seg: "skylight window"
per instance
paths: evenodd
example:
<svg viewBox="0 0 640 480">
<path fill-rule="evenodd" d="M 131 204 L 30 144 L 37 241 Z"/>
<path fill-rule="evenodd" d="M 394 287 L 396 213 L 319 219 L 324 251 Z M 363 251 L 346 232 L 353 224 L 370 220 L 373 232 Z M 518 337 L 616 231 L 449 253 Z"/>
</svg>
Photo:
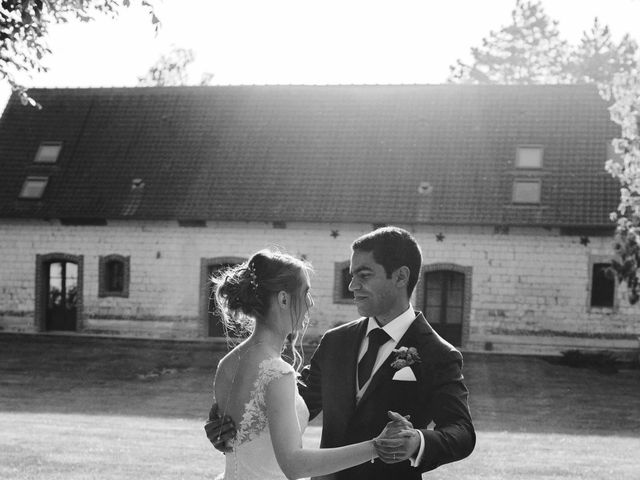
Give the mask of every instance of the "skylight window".
<svg viewBox="0 0 640 480">
<path fill-rule="evenodd" d="M 518 204 L 539 204 L 541 197 L 541 181 L 536 179 L 532 180 L 526 179 L 515 179 L 513 186 L 513 193 L 512 202 Z"/>
<path fill-rule="evenodd" d="M 45 176 L 42 177 L 38 176 L 28 176 L 23 184 L 19 197 L 23 199 L 40 199 L 43 195 L 45 189 L 48 183 L 49 177 Z"/>
<path fill-rule="evenodd" d="M 34 163 L 50 164 L 54 164 L 57 162 L 62 146 L 62 142 L 44 142 L 40 144 L 40 145 L 34 159 Z"/>
<path fill-rule="evenodd" d="M 538 146 L 529 146 L 525 147 L 518 147 L 517 151 L 516 162 L 516 167 L 518 168 L 541 169 L 543 165 L 543 148 Z"/>
</svg>

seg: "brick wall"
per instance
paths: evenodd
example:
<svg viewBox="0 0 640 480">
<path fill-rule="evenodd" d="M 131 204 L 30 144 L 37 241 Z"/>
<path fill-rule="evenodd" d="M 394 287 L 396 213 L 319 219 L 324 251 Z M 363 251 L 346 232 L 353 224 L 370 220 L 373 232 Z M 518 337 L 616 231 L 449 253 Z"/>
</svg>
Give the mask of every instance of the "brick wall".
<svg viewBox="0 0 640 480">
<path fill-rule="evenodd" d="M 61 226 L 57 222 L 2 220 L 0 224 L 0 330 L 35 332 L 43 329 L 36 321 L 35 295 L 36 255 L 62 253 L 83 257 L 82 316 L 80 330 L 84 332 L 142 336 L 189 338 L 206 336 L 206 317 L 203 313 L 202 280 L 202 260 L 222 257 L 246 257 L 254 251 L 274 244 L 295 255 L 303 255 L 314 264 L 312 287 L 316 304 L 306 339 L 313 340 L 329 327 L 356 318 L 354 305 L 334 302 L 334 264 L 349 259 L 351 241 L 371 229 L 371 224 L 287 224 L 285 228 L 274 228 L 271 223 L 209 223 L 203 228 L 178 227 L 177 222 L 109 222 L 108 226 Z M 495 234 L 493 227 L 420 226 L 412 228 L 423 250 L 424 264 L 448 264 L 471 269 L 471 298 L 463 345 L 466 349 L 552 353 L 568 348 L 635 348 L 640 330 L 640 306 L 630 307 L 618 291 L 619 305 L 614 309 L 589 309 L 590 258 L 609 255 L 611 239 L 590 236 L 588 245 L 582 245 L 578 237 L 561 236 L 556 230 L 511 228 L 508 234 Z M 98 297 L 98 257 L 111 254 L 130 256 L 129 298 Z"/>
</svg>

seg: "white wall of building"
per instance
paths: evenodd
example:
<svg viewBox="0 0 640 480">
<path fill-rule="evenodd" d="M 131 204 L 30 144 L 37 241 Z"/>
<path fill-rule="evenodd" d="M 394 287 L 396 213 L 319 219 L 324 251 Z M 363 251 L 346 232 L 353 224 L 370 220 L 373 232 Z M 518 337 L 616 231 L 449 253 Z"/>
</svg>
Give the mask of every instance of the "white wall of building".
<svg viewBox="0 0 640 480">
<path fill-rule="evenodd" d="M 372 229 L 370 224 L 332 224 L 290 223 L 284 228 L 273 228 L 271 223 L 209 222 L 205 228 L 183 228 L 172 222 L 134 221 L 109 221 L 108 226 L 63 226 L 55 221 L 0 220 L 0 331 L 33 332 L 38 330 L 34 321 L 36 254 L 64 253 L 83 256 L 83 332 L 186 338 L 203 336 L 200 319 L 201 259 L 217 257 L 246 257 L 260 248 L 276 245 L 297 256 L 303 255 L 315 265 L 312 286 L 316 306 L 306 338 L 315 339 L 331 326 L 354 319 L 357 315 L 354 305 L 333 303 L 334 264 L 349 259 L 351 241 Z M 422 226 L 399 225 L 412 231 L 422 247 L 425 265 L 433 263 L 449 263 L 472 268 L 472 295 L 466 348 L 508 351 L 550 352 L 568 348 L 635 348 L 640 330 L 640 306 L 630 307 L 624 299 L 624 291 L 618 291 L 619 305 L 617 309 L 589 309 L 590 257 L 610 255 L 611 238 L 591 236 L 588 245 L 582 245 L 577 237 L 561 236 L 557 230 L 511 228 L 508 234 L 496 234 L 492 227 Z M 100 256 L 111 254 L 130 256 L 129 298 L 98 297 L 98 265 Z M 443 241 L 437 241 L 437 233 L 445 234 Z M 331 236 L 332 229 L 340 232 L 336 238 Z"/>
</svg>

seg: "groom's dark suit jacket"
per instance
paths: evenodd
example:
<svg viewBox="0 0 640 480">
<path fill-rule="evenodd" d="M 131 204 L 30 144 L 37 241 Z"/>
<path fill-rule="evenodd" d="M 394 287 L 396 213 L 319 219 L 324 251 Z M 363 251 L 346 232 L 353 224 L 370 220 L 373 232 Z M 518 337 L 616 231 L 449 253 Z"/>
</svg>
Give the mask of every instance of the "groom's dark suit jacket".
<svg viewBox="0 0 640 480">
<path fill-rule="evenodd" d="M 367 318 L 362 318 L 326 332 L 307 367 L 303 370 L 299 389 L 313 418 L 322 410 L 323 416 L 321 448 L 336 447 L 371 439 L 379 435 L 388 421 L 387 411 L 392 410 L 404 415 L 409 414 L 414 427 L 422 431 L 425 441 L 425 452 L 421 463 L 416 469 L 407 461 L 389 465 L 378 459 L 373 463 L 369 462 L 327 477 L 339 480 L 360 480 L 421 479 L 421 473 L 468 456 L 475 446 L 475 433 L 467 403 L 468 393 L 462 374 L 462 355 L 435 332 L 418 311 L 415 319 L 396 347 L 416 347 L 422 362 L 411 365 L 417 381 L 405 381 L 391 380 L 396 370 L 391 366 L 394 356 L 388 357 L 374 375 L 360 402 L 356 406 L 356 369 L 358 352 L 367 328 Z M 433 421 L 435 426 L 432 430 L 426 427 Z"/>
</svg>

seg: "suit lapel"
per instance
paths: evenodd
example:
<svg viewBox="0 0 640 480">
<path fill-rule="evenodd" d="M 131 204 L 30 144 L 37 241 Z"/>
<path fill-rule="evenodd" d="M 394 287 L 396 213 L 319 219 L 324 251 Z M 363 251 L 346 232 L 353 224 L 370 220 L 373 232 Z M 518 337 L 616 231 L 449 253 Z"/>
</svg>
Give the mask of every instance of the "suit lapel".
<svg viewBox="0 0 640 480">
<path fill-rule="evenodd" d="M 416 347 L 419 351 L 421 346 L 425 343 L 427 338 L 433 331 L 429 325 L 421 312 L 416 312 L 416 317 L 400 340 L 394 348 L 397 349 L 404 346 L 409 347 Z M 391 365 L 393 361 L 393 353 L 387 357 L 373 376 L 370 383 L 357 406 L 358 407 L 364 404 L 371 395 L 382 385 L 388 384 L 391 380 L 396 371 Z M 354 392 L 355 390 L 355 380 L 354 382 Z"/>
</svg>

